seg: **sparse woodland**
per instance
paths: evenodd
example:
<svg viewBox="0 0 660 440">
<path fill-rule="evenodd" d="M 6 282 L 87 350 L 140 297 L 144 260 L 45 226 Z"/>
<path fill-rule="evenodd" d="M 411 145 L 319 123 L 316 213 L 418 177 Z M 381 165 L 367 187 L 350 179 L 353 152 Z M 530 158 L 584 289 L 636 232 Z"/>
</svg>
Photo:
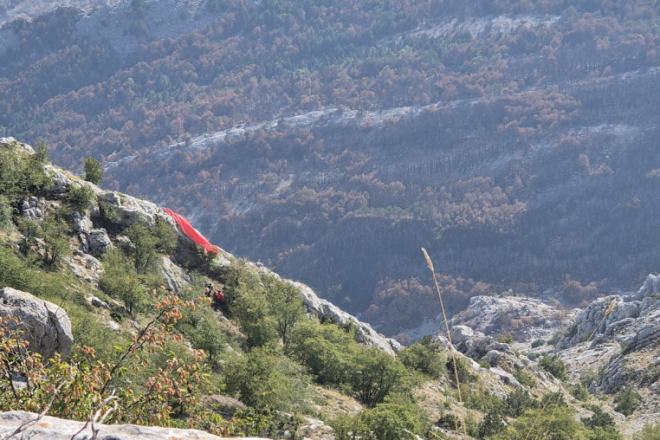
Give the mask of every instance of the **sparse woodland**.
<svg viewBox="0 0 660 440">
<path fill-rule="evenodd" d="M 74 9 L 60 9 L 34 20 L 9 23 L 19 42 L 5 51 L 0 69 L 0 131 L 29 141 L 46 139 L 56 163 L 80 170 L 80 157 L 94 156 L 104 164 L 131 157 L 107 172 L 104 186 L 149 198 L 193 216 L 202 230 L 227 249 L 264 262 L 285 275 L 306 282 L 349 311 L 359 313 L 391 335 L 435 315 L 433 307 L 419 307 L 434 300 L 419 261 L 419 247 L 426 246 L 437 261 L 452 314 L 463 309 L 472 295 L 510 290 L 538 296 L 551 287 L 568 307 L 579 305 L 606 291 L 637 286 L 658 260 L 656 182 L 658 177 L 656 104 L 658 55 L 657 2 L 565 1 L 296 1 L 253 2 L 209 1 L 203 12 L 218 15 L 214 24 L 168 41 L 151 38 L 144 18 L 149 2 L 133 1 L 126 20 L 141 45 L 131 54 L 118 54 L 109 43 L 76 37 L 76 25 L 84 17 Z M 262 128 L 200 148 L 185 148 L 196 136 L 236 126 L 258 125 L 266 121 L 279 121 L 275 128 Z M 301 128 L 282 118 L 322 109 L 336 109 L 332 117 L 347 115 L 348 121 Z M 381 111 L 405 106 L 425 108 L 414 116 L 378 116 Z M 159 156 L 165 147 L 178 141 L 183 145 Z"/>
</svg>

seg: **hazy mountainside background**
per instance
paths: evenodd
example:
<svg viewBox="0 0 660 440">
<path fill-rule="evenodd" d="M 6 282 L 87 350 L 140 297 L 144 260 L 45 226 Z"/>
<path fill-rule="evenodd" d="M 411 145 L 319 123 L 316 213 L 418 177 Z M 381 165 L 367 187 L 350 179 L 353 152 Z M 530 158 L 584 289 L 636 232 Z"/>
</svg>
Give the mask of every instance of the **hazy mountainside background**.
<svg viewBox="0 0 660 440">
<path fill-rule="evenodd" d="M 75 9 L 60 9 L 32 20 L 7 23 L 0 32 L 0 131 L 31 141 L 44 138 L 56 163 L 78 169 L 84 156 L 98 157 L 107 167 L 106 186 L 151 199 L 184 213 L 217 243 L 238 254 L 257 258 L 286 276 L 306 282 L 343 307 L 394 333 L 437 312 L 419 248 L 425 245 L 437 263 L 452 311 L 462 310 L 473 295 L 509 289 L 533 295 L 558 287 L 557 296 L 573 306 L 594 298 L 600 292 L 638 286 L 647 273 L 655 271 L 660 251 L 657 187 L 660 170 L 657 121 L 660 2 L 606 1 L 293 1 L 231 2 L 222 0 L 153 2 L 134 0 L 84 14 Z"/>
</svg>

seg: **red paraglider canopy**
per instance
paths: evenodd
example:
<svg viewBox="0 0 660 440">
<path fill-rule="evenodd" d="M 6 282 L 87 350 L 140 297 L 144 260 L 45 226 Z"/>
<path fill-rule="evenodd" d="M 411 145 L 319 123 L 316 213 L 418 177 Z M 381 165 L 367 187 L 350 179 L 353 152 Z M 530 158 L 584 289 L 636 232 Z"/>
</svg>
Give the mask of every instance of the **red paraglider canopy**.
<svg viewBox="0 0 660 440">
<path fill-rule="evenodd" d="M 163 208 L 165 212 L 173 218 L 184 235 L 203 248 L 207 254 L 216 255 L 220 252 L 220 248 L 211 244 L 209 240 L 193 227 L 185 218 L 178 214 L 167 208 Z"/>
</svg>

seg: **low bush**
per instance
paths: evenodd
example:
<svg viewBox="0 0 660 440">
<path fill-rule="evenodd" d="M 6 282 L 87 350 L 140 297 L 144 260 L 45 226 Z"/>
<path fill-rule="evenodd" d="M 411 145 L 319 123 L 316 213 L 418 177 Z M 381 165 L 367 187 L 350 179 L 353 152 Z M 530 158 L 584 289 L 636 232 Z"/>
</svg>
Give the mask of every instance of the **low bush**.
<svg viewBox="0 0 660 440">
<path fill-rule="evenodd" d="M 531 348 L 537 348 L 544 345 L 545 343 L 545 341 L 541 339 L 535 339 L 531 344 Z"/>
<path fill-rule="evenodd" d="M 307 394 L 309 381 L 309 377 L 303 372 L 303 367 L 291 360 L 275 349 L 256 347 L 249 354 L 241 356 L 235 355 L 227 361 L 223 369 L 226 391 L 231 394 L 235 395 L 244 403 L 254 408 L 262 410 L 270 409 L 288 411 L 300 406 Z"/>
<path fill-rule="evenodd" d="M 74 211 L 83 211 L 89 208 L 91 202 L 95 197 L 94 191 L 90 188 L 84 185 L 78 186 L 71 186 L 68 191 L 66 195 L 65 200 L 68 206 Z"/>
<path fill-rule="evenodd" d="M 352 440 L 358 438 L 362 440 L 412 440 L 426 435 L 430 428 L 430 424 L 424 411 L 410 399 L 399 398 L 386 401 L 353 417 L 349 416 L 343 416 L 331 421 L 330 424 L 335 431 L 335 440 Z"/>
<path fill-rule="evenodd" d="M 660 440 L 660 425 L 645 425 L 641 432 L 640 432 L 634 436 L 634 440 Z"/>
<path fill-rule="evenodd" d="M 561 380 L 566 380 L 568 377 L 565 365 L 563 361 L 556 356 L 551 356 L 545 355 L 539 363 L 539 366 L 551 374 L 555 377 Z"/>
<path fill-rule="evenodd" d="M 532 387 L 536 384 L 536 380 L 533 375 L 533 374 L 526 370 L 522 369 L 514 372 L 513 374 L 515 379 L 522 385 L 528 387 Z"/>
<path fill-rule="evenodd" d="M 572 396 L 576 399 L 583 402 L 588 400 L 589 398 L 589 393 L 586 387 L 581 384 L 577 384 L 575 385 L 570 387 L 569 390 Z"/>
<path fill-rule="evenodd" d="M 517 389 L 515 391 L 507 395 L 503 402 L 503 413 L 507 416 L 515 418 L 520 416 L 529 409 L 535 409 L 539 407 L 538 401 L 532 397 L 532 395 L 527 390 Z"/>
<path fill-rule="evenodd" d="M 639 394 L 631 387 L 627 387 L 615 397 L 614 401 L 615 405 L 614 410 L 626 416 L 630 416 L 636 410 L 639 405 L 641 398 Z"/>
<path fill-rule="evenodd" d="M 404 365 L 409 368 L 414 369 L 433 378 L 438 378 L 443 375 L 447 374 L 447 357 L 441 346 L 433 341 L 431 336 L 425 336 L 422 340 L 413 344 L 405 349 L 398 357 Z"/>
</svg>

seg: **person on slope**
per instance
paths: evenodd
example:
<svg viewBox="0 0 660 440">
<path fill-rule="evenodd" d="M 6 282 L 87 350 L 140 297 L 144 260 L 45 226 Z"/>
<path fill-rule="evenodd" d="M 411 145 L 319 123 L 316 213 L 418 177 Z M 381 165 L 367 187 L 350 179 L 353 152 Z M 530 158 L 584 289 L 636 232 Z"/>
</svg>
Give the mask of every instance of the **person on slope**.
<svg viewBox="0 0 660 440">
<path fill-rule="evenodd" d="M 225 295 L 221 290 L 215 289 L 213 291 L 213 299 L 212 306 L 215 312 L 216 311 L 220 311 L 224 302 L 225 298 Z"/>
</svg>

